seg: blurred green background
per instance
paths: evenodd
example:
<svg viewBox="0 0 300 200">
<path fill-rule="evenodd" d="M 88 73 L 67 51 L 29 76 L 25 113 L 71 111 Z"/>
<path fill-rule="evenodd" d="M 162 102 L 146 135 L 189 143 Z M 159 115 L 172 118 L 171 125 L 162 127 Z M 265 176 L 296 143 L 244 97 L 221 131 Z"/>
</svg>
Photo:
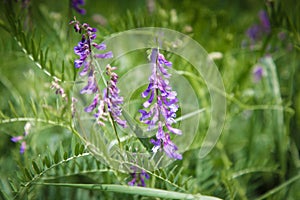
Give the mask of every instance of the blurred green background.
<svg viewBox="0 0 300 200">
<path fill-rule="evenodd" d="M 68 24 L 75 14 L 79 21 L 88 23 L 98 29 L 98 42 L 115 33 L 135 28 L 152 26 L 172 29 L 188 35 L 201 44 L 208 53 L 219 52 L 222 56 L 214 60 L 222 75 L 226 91 L 227 108 L 226 121 L 220 138 L 212 152 L 202 159 L 198 158 L 199 148 L 209 121 L 209 113 L 201 120 L 198 135 L 190 149 L 184 153 L 184 159 L 176 163 L 182 178 L 192 177 L 186 191 L 193 194 L 199 193 L 218 197 L 224 199 L 300 199 L 300 156 L 300 109 L 299 72 L 300 16 L 298 12 L 300 8 L 298 1 L 282 1 L 270 0 L 266 1 L 192 0 L 176 0 L 154 1 L 139 0 L 125 1 L 121 0 L 101 1 L 86 0 L 86 4 L 82 8 L 86 9 L 87 14 L 81 15 L 70 9 L 68 1 L 59 1 L 31 0 L 27 7 L 22 6 L 22 1 L 12 3 L 12 7 L 8 8 L 6 1 L 1 1 L 0 36 L 0 153 L 0 177 L 1 198 L 14 197 L 9 181 L 16 178 L 16 171 L 22 173 L 22 168 L 33 166 L 31 161 L 44 156 L 48 150 L 52 156 L 62 143 L 64 151 L 68 151 L 71 144 L 72 131 L 56 124 L 40 123 L 34 118 L 47 118 L 58 123 L 67 123 L 70 118 L 67 112 L 70 102 L 66 104 L 54 94 L 50 87 L 52 79 L 43 72 L 28 56 L 35 49 L 47 51 L 50 62 L 45 63 L 46 69 L 56 76 L 65 79 L 64 87 L 71 98 L 72 82 L 77 72 L 73 68 L 74 55 L 73 48 L 80 39 Z M 34 199 L 118 199 L 122 198 L 133 199 L 147 199 L 138 195 L 125 195 L 114 193 L 52 187 L 32 186 L 35 195 L 27 197 Z M 126 184 L 126 175 L 105 173 L 83 173 L 90 169 L 79 170 L 71 176 L 66 175 L 69 168 L 68 164 L 60 166 L 60 171 L 55 168 L 44 174 L 42 178 L 50 180 L 86 183 L 117 183 Z M 262 36 L 253 45 L 246 31 L 254 24 L 259 24 L 259 13 L 262 9 L 268 13 L 271 26 L 271 32 Z M 11 136 L 23 135 L 26 119 L 32 119 L 33 127 L 27 141 L 28 148 L 23 156 L 19 154 L 19 144 L 11 142 Z M 205 89 L 205 84 L 194 77 L 187 77 L 194 87 L 201 106 L 209 108 L 209 95 Z M 152 178 L 147 186 L 169 190 L 179 189 L 168 185 L 167 181 Z M 17 42 L 24 32 L 28 42 L 27 54 L 23 52 Z M 254 81 L 253 69 L 257 66 L 262 66 L 264 73 L 259 81 Z M 18 16 L 23 30 L 14 29 L 14 22 L 9 21 L 9 16 Z M 167 53 L 175 68 L 187 63 Z M 143 60 L 133 56 L 129 61 L 134 64 Z M 284 33 L 286 37 L 283 41 L 277 34 Z M 184 70 L 192 72 L 192 68 L 188 67 Z"/>
</svg>

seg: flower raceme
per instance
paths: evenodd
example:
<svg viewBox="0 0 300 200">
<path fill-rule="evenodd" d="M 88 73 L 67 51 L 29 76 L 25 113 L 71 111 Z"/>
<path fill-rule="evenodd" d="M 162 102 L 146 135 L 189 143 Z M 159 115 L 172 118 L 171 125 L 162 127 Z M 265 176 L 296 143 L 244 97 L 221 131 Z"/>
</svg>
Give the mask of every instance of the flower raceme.
<svg viewBox="0 0 300 200">
<path fill-rule="evenodd" d="M 21 143 L 20 150 L 20 154 L 23 154 L 25 151 L 27 147 L 26 143 L 26 139 L 25 141 L 27 135 L 28 135 L 31 128 L 31 124 L 28 122 L 27 122 L 24 127 L 24 131 L 23 135 L 16 136 L 11 138 L 11 141 L 16 143 L 20 141 Z"/>
<path fill-rule="evenodd" d="M 73 6 L 73 9 L 77 11 L 79 14 L 84 15 L 86 12 L 86 10 L 82 8 L 79 7 L 82 6 L 85 4 L 84 0 L 70 0 L 71 2 L 70 1 L 72 8 Z"/>
<path fill-rule="evenodd" d="M 178 109 L 178 104 L 177 93 L 171 89 L 173 88 L 169 84 L 169 79 L 171 75 L 167 71 L 166 67 L 170 68 L 172 65 L 172 63 L 166 60 L 163 54 L 159 53 L 159 49 L 154 48 L 151 53 L 150 58 L 152 69 L 152 73 L 149 79 L 149 83 L 148 87 L 142 94 L 142 98 L 150 97 L 143 104 L 144 109 L 139 111 L 141 114 L 140 121 L 148 125 L 148 130 L 152 130 L 157 124 L 158 128 L 156 135 L 156 140 L 151 139 L 151 143 L 155 146 L 151 149 L 155 153 L 159 150 L 163 149 L 166 154 L 171 158 L 178 159 L 182 159 L 182 155 L 177 152 L 178 148 L 170 139 L 170 133 L 178 135 L 182 134 L 181 130 L 172 127 L 172 124 L 176 123 L 174 118 L 176 117 L 176 112 Z M 145 111 L 150 107 L 149 111 Z"/>
<path fill-rule="evenodd" d="M 120 119 L 122 110 L 120 105 L 123 103 L 123 98 L 119 96 L 119 90 L 117 86 L 118 76 L 114 71 L 117 67 L 112 67 L 109 65 L 106 66 L 106 73 L 110 79 L 107 83 L 107 87 L 103 89 L 102 94 L 99 87 L 97 79 L 95 75 L 95 67 L 94 65 L 95 59 L 103 59 L 112 58 L 113 56 L 111 51 L 104 53 L 100 54 L 96 54 L 91 50 L 94 48 L 98 50 L 106 50 L 106 45 L 102 43 L 103 44 L 98 44 L 94 42 L 96 35 L 97 29 L 90 27 L 87 23 L 82 24 L 75 19 L 69 23 L 74 25 L 75 32 L 82 34 L 82 38 L 78 45 L 74 47 L 75 54 L 79 56 L 79 59 L 76 59 L 74 63 L 74 68 L 83 68 L 79 74 L 82 77 L 87 77 L 87 84 L 80 90 L 80 94 L 90 95 L 94 95 L 93 99 L 89 106 L 84 109 L 85 112 L 90 113 L 97 110 L 94 116 L 96 119 L 98 124 L 103 126 L 106 124 L 102 121 L 107 121 L 107 118 L 110 113 L 111 118 L 122 127 L 126 127 L 126 121 Z"/>
<path fill-rule="evenodd" d="M 132 180 L 128 182 L 128 185 L 133 186 L 135 185 L 144 187 L 146 186 L 145 179 L 149 179 L 150 178 L 149 174 L 145 171 L 143 170 L 140 172 L 138 172 L 138 170 L 136 166 L 131 166 L 131 169 L 134 171 L 131 173 L 130 174 L 132 178 Z"/>
</svg>

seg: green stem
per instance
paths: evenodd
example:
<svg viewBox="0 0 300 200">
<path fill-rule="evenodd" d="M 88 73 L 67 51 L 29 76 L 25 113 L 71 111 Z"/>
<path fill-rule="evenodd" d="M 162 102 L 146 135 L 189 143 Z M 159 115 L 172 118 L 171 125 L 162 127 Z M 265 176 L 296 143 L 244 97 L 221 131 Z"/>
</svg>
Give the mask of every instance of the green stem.
<svg viewBox="0 0 300 200">
<path fill-rule="evenodd" d="M 120 150 L 122 150 L 122 145 L 119 137 L 117 131 L 115 121 L 114 123 L 113 118 L 110 111 L 109 114 L 109 119 L 111 123 L 115 134 L 117 139 Z"/>
<path fill-rule="evenodd" d="M 147 196 L 160 198 L 175 199 L 190 199 L 209 200 L 219 200 L 219 198 L 208 196 L 196 195 L 185 193 L 176 192 L 158 189 L 153 188 L 149 188 L 134 186 L 119 185 L 109 184 L 81 184 L 61 183 L 34 183 L 37 184 L 49 186 L 70 187 L 77 188 L 93 190 L 99 190 L 109 192 L 113 192 L 131 194 L 138 194 L 143 196 Z"/>
<path fill-rule="evenodd" d="M 256 199 L 256 200 L 260 200 L 265 199 L 278 192 L 289 185 L 298 180 L 300 180 L 300 174 L 298 174 L 298 175 L 290 179 L 284 183 L 273 189 L 269 191 L 263 195 Z"/>
</svg>

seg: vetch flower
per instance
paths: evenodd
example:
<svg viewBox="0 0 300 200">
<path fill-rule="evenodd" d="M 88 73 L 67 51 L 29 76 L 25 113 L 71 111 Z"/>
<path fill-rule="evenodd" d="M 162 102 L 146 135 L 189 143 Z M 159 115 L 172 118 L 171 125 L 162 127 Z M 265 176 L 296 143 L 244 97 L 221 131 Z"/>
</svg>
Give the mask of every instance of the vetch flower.
<svg viewBox="0 0 300 200">
<path fill-rule="evenodd" d="M 99 94 L 96 94 L 94 98 L 92 103 L 87 107 L 84 109 L 84 111 L 90 113 L 88 112 L 92 112 L 97 106 L 99 101 Z"/>
<path fill-rule="evenodd" d="M 247 29 L 246 33 L 250 39 L 252 43 L 252 44 L 261 40 L 265 35 L 269 35 L 271 32 L 271 26 L 270 21 L 268 15 L 266 11 L 263 10 L 258 13 L 260 22 L 259 24 L 255 24 L 251 26 L 251 27 Z"/>
<path fill-rule="evenodd" d="M 108 110 L 111 114 L 113 119 L 121 126 L 124 128 L 126 127 L 126 121 L 120 118 L 122 110 L 120 106 L 122 103 L 123 105 L 123 97 L 119 96 L 119 92 L 120 92 L 119 88 L 117 87 L 118 75 L 114 72 L 113 71 L 117 69 L 116 67 L 112 67 L 109 65 L 107 65 L 106 68 L 106 73 L 110 78 L 110 82 L 109 80 L 107 88 L 108 89 L 104 90 L 104 101 L 106 102 L 108 109 Z"/>
<path fill-rule="evenodd" d="M 90 113 L 96 110 L 96 112 L 94 115 L 98 124 L 104 126 L 104 121 L 107 121 L 108 117 L 110 117 L 117 123 L 122 127 L 126 127 L 126 121 L 122 120 L 120 117 L 122 113 L 121 104 L 123 104 L 123 97 L 119 96 L 119 90 L 117 86 L 118 76 L 114 71 L 117 67 L 106 66 L 106 73 L 109 77 L 109 81 L 106 82 L 107 86 L 103 89 L 103 93 L 100 95 L 100 90 L 96 76 L 94 63 L 96 59 L 103 59 L 112 58 L 113 56 L 111 51 L 103 53 L 94 53 L 93 48 L 100 50 L 106 50 L 106 45 L 102 43 L 100 44 L 95 43 L 94 40 L 96 37 L 96 29 L 91 27 L 87 23 L 81 24 L 74 18 L 75 19 L 69 23 L 74 25 L 75 32 L 82 34 L 82 38 L 78 45 L 74 47 L 74 53 L 79 56 L 79 59 L 76 59 L 74 64 L 75 68 L 81 68 L 83 65 L 83 68 L 79 74 L 82 78 L 83 77 L 87 76 L 87 84 L 80 90 L 80 94 L 94 95 L 92 102 L 84 110 L 85 112 Z"/>
<path fill-rule="evenodd" d="M 17 143 L 17 142 L 21 142 L 20 151 L 21 155 L 22 154 L 25 152 L 26 148 L 26 143 L 25 139 L 26 137 L 29 133 L 30 127 L 31 129 L 31 124 L 28 122 L 27 122 L 24 127 L 24 131 L 23 135 L 17 136 L 11 138 L 11 141 Z"/>
<path fill-rule="evenodd" d="M 56 79 L 55 78 L 53 82 L 52 80 L 51 89 L 55 89 L 55 93 L 58 95 L 59 95 L 66 101 L 68 101 L 68 98 L 63 88 L 58 84 L 58 80 Z"/>
<path fill-rule="evenodd" d="M 75 60 L 74 64 L 75 68 L 79 68 L 83 67 L 82 71 L 80 72 L 80 76 L 84 76 L 88 75 L 90 78 L 94 72 L 94 67 L 93 62 L 92 64 L 94 58 L 102 58 L 100 59 L 112 58 L 113 56 L 112 52 L 108 52 L 100 54 L 94 54 L 93 56 L 92 47 L 93 47 L 99 50 L 106 50 L 106 45 L 104 44 L 99 44 L 95 43 L 97 29 L 91 27 L 86 23 L 81 24 L 81 23 L 74 18 L 75 19 L 69 23 L 74 26 L 75 32 L 82 34 L 81 40 L 78 44 L 78 45 L 74 47 L 74 53 L 79 56 L 79 58 Z"/>
<path fill-rule="evenodd" d="M 145 179 L 149 179 L 150 177 L 148 173 L 143 170 L 139 173 L 137 172 L 137 168 L 136 166 L 132 166 L 131 168 L 133 171 L 133 173 L 130 173 L 130 174 L 132 178 L 132 180 L 128 182 L 128 185 L 133 186 L 135 185 L 144 187 L 146 186 Z"/>
<path fill-rule="evenodd" d="M 250 38 L 252 42 L 258 41 L 261 37 L 262 35 L 260 26 L 256 24 L 252 25 L 249 29 L 248 27 L 247 34 L 249 38 Z"/>
<path fill-rule="evenodd" d="M 80 14 L 84 15 L 86 13 L 85 9 L 79 7 L 85 4 L 84 0 L 71 0 L 71 6 Z"/>
<path fill-rule="evenodd" d="M 263 66 L 257 65 L 253 70 L 253 79 L 255 83 L 259 82 L 261 79 L 264 73 L 264 71 L 262 67 Z"/>
<path fill-rule="evenodd" d="M 83 87 L 80 91 L 81 94 L 93 94 L 97 93 L 98 89 L 98 87 L 96 79 L 93 71 L 91 71 L 88 77 L 88 81 L 86 86 Z"/>
<path fill-rule="evenodd" d="M 267 12 L 263 10 L 262 9 L 259 13 L 260 24 L 262 28 L 262 32 L 263 31 L 268 34 L 271 32 L 271 26 L 269 18 Z"/>
<path fill-rule="evenodd" d="M 178 135 L 182 134 L 181 130 L 173 127 L 172 126 L 175 122 L 176 113 L 178 109 L 178 104 L 177 93 L 171 89 L 173 88 L 169 85 L 169 81 L 170 75 L 166 67 L 170 68 L 172 65 L 172 63 L 165 59 L 164 55 L 160 53 L 158 49 L 154 48 L 151 53 L 150 58 L 152 69 L 152 73 L 149 79 L 149 84 L 147 88 L 141 95 L 143 98 L 150 97 L 143 104 L 144 109 L 139 111 L 141 114 L 140 121 L 148 125 L 148 130 L 152 130 L 157 124 L 158 128 L 156 135 L 156 140 L 153 139 L 150 141 L 154 146 L 152 150 L 155 154 L 158 150 L 163 150 L 171 158 L 178 159 L 182 159 L 182 155 L 176 152 L 178 149 L 176 145 L 171 141 L 169 132 Z M 145 110 L 149 108 L 149 112 Z"/>
</svg>

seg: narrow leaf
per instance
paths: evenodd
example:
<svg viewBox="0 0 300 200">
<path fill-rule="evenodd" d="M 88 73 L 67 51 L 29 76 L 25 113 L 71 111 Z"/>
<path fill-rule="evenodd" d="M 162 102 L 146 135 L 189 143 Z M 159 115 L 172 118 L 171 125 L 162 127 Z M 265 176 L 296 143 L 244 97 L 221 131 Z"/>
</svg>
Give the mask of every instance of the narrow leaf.
<svg viewBox="0 0 300 200">
<path fill-rule="evenodd" d="M 56 150 L 56 151 L 54 155 L 54 162 L 57 163 L 58 163 L 60 159 L 59 156 L 59 150 Z"/>
<path fill-rule="evenodd" d="M 32 165 L 35 172 L 38 174 L 40 173 L 40 170 L 36 162 L 34 161 L 32 161 Z"/>
<path fill-rule="evenodd" d="M 160 198 L 175 199 L 187 199 L 208 200 L 220 200 L 219 198 L 211 196 L 196 195 L 185 193 L 176 192 L 158 189 L 134 186 L 121 185 L 105 184 L 80 184 L 60 183 L 36 183 L 36 184 L 52 186 L 67 187 L 79 188 L 91 190 L 99 190 L 109 192 L 113 192 L 131 194 L 137 194 L 143 196 L 147 196 Z"/>
<path fill-rule="evenodd" d="M 30 171 L 26 168 L 24 170 L 25 178 L 28 178 L 26 179 L 31 180 L 33 176 L 32 175 Z"/>
</svg>

